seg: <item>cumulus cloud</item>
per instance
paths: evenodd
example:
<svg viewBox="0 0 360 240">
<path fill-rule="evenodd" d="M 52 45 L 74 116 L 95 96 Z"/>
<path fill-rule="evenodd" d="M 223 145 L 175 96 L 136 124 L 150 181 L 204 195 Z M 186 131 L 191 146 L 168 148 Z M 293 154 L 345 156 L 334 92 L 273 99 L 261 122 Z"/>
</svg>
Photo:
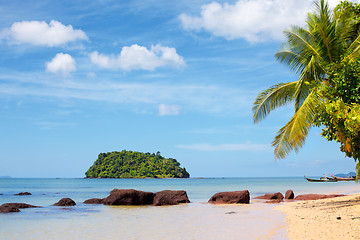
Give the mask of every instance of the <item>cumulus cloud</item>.
<svg viewBox="0 0 360 240">
<path fill-rule="evenodd" d="M 180 106 L 176 105 L 172 105 L 160 104 L 159 107 L 159 116 L 172 115 L 178 115 L 180 110 Z"/>
<path fill-rule="evenodd" d="M 223 37 L 229 40 L 236 39 L 244 39 L 250 42 L 258 42 L 270 40 L 281 40 L 283 30 L 287 28 L 291 25 L 304 25 L 307 13 L 313 9 L 313 0 L 306 0 L 302 1 L 294 0 L 243 0 L 239 0 L 233 4 L 226 3 L 222 4 L 215 2 L 201 6 L 200 16 L 191 16 L 184 13 L 180 15 L 180 19 L 185 30 L 193 30 L 198 31 L 203 30 L 209 32 L 213 35 Z M 332 0 L 330 6 L 336 5 L 336 0 Z"/>
<path fill-rule="evenodd" d="M 74 59 L 73 59 L 71 55 L 62 53 L 58 53 L 51 61 L 46 63 L 46 71 L 63 75 L 67 75 L 71 72 L 75 71 L 76 69 L 76 63 Z"/>
<path fill-rule="evenodd" d="M 145 70 L 153 70 L 156 68 L 164 66 L 173 66 L 178 67 L 184 65 L 184 61 L 182 57 L 178 55 L 175 48 L 164 47 L 160 45 L 156 45 L 151 47 L 151 49 L 147 49 L 146 47 L 135 44 L 134 45 L 128 46 L 123 47 L 119 55 L 115 56 L 114 55 L 108 56 L 97 52 L 97 51 L 90 53 L 90 58 L 92 62 L 102 68 L 115 70 L 119 69 L 127 71 L 140 69 Z"/>
<path fill-rule="evenodd" d="M 205 151 L 272 151 L 271 147 L 267 144 L 254 144 L 250 143 L 240 144 L 225 144 L 213 145 L 205 143 L 200 144 L 182 145 L 177 145 L 177 148 L 190 150 Z"/>
<path fill-rule="evenodd" d="M 49 24 L 43 21 L 27 21 L 17 22 L 13 23 L 11 27 L 3 31 L 3 35 L 5 35 L 9 40 L 14 42 L 18 44 L 22 43 L 26 43 L 34 45 L 45 46 L 53 47 L 65 44 L 69 42 L 73 42 L 79 40 L 88 40 L 87 35 L 81 30 L 74 30 L 70 24 L 66 26 L 59 22 L 54 20 L 52 20 Z"/>
</svg>

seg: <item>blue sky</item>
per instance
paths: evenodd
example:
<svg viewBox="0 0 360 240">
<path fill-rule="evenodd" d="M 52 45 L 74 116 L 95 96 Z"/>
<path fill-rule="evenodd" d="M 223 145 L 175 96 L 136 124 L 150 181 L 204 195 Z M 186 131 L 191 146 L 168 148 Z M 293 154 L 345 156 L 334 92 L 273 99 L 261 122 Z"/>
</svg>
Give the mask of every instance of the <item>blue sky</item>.
<svg viewBox="0 0 360 240">
<path fill-rule="evenodd" d="M 290 118 L 293 112 L 291 106 L 274 111 L 268 118 L 258 124 L 253 125 L 251 107 L 257 93 L 276 83 L 295 80 L 296 76 L 273 57 L 283 40 L 281 32 L 291 24 L 303 25 L 306 13 L 312 9 L 312 1 L 253 0 L 217 1 L 200 0 L 194 1 L 137 0 L 129 1 L 96 0 L 92 1 L 74 0 L 56 1 L 44 0 L 32 1 L 14 0 L 0 2 L 0 139 L 1 161 L 0 176 L 25 177 L 82 177 L 101 152 L 120 151 L 124 149 L 143 152 L 160 152 L 165 157 L 175 158 L 195 177 L 301 176 L 354 171 L 354 161 L 345 157 L 339 150 L 339 144 L 328 142 L 320 137 L 320 129 L 312 129 L 305 145 L 298 154 L 292 153 L 287 159 L 275 161 L 271 144 L 274 135 Z M 330 1 L 333 7 L 338 1 Z"/>
</svg>

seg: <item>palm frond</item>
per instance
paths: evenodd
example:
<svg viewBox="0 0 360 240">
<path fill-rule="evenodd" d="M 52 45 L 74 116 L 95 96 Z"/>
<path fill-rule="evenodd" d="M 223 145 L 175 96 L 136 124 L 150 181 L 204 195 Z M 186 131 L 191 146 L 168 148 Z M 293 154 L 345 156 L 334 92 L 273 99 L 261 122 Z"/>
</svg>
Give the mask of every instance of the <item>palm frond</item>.
<svg viewBox="0 0 360 240">
<path fill-rule="evenodd" d="M 303 59 L 301 55 L 293 51 L 292 50 L 287 44 L 283 44 L 278 52 L 276 52 L 275 56 L 276 60 L 281 62 L 282 63 L 286 63 L 289 67 L 289 68 L 297 73 L 302 71 L 304 67 L 304 63 Z"/>
<path fill-rule="evenodd" d="M 314 36 L 313 37 L 312 33 L 307 30 L 300 27 L 294 26 L 292 26 L 290 30 L 284 32 L 287 39 L 287 41 L 292 51 L 300 55 L 302 59 L 304 64 L 308 64 L 307 63 L 313 56 L 320 60 L 323 58 L 316 47 Z"/>
<path fill-rule="evenodd" d="M 285 158 L 290 152 L 294 150 L 296 152 L 302 147 L 305 142 L 308 132 L 312 125 L 316 111 L 322 100 L 321 94 L 317 91 L 312 91 L 308 96 L 304 102 L 288 123 L 282 128 L 278 132 L 272 144 L 273 147 L 275 147 L 274 152 L 276 159 Z"/>
<path fill-rule="evenodd" d="M 306 81 L 306 78 L 304 78 L 297 81 L 296 89 L 294 94 L 294 98 L 295 102 L 294 104 L 295 112 L 297 112 L 301 106 L 308 96 L 310 92 L 310 86 L 308 81 Z"/>
<path fill-rule="evenodd" d="M 316 31 L 314 31 L 314 37 L 316 41 L 319 51 L 323 57 L 328 62 L 333 62 L 337 61 L 340 57 L 339 52 L 342 52 L 338 50 L 342 48 L 343 42 L 337 35 L 336 26 L 337 28 L 337 23 L 332 14 L 326 2 L 321 1 L 320 6 L 318 17 L 318 21 Z"/>
<path fill-rule="evenodd" d="M 252 110 L 254 114 L 253 116 L 254 124 L 265 118 L 271 111 L 280 106 L 283 106 L 293 100 L 294 92 L 295 94 L 296 86 L 297 82 L 291 82 L 287 83 L 281 83 L 274 85 L 266 90 L 258 94 L 253 105 Z"/>
<path fill-rule="evenodd" d="M 360 33 L 353 42 L 348 48 L 346 52 L 346 58 L 354 61 L 359 59 L 360 57 Z"/>
<path fill-rule="evenodd" d="M 314 57 L 312 57 L 308 64 L 305 68 L 301 73 L 297 82 L 297 84 L 294 99 L 295 97 L 295 111 L 299 111 L 298 110 L 305 100 L 310 93 L 310 89 L 321 82 L 323 77 L 325 74 L 324 70 L 320 64 L 316 61 Z"/>
</svg>

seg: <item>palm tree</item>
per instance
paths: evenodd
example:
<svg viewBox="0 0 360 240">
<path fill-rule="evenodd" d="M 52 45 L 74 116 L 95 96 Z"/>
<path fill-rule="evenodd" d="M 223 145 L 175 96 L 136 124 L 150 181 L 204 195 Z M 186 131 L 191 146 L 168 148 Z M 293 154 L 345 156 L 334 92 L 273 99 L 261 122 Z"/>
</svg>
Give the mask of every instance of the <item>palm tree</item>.
<svg viewBox="0 0 360 240">
<path fill-rule="evenodd" d="M 335 64 L 341 60 L 346 58 L 350 61 L 358 60 L 360 55 L 360 36 L 357 31 L 354 33 L 355 24 L 350 24 L 351 19 L 345 15 L 346 8 L 342 7 L 338 8 L 335 13 L 330 10 L 325 0 L 320 0 L 314 4 L 316 8 L 315 13 L 309 14 L 307 19 L 305 28 L 296 26 L 292 26 L 289 31 L 285 31 L 286 41 L 275 55 L 277 60 L 288 65 L 290 69 L 299 75 L 297 81 L 292 82 L 275 84 L 266 90 L 258 94 L 253 105 L 254 122 L 257 123 L 266 117 L 272 110 L 290 103 L 294 104 L 295 111 L 293 116 L 287 124 L 278 131 L 272 143 L 274 150 L 275 158 L 285 158 L 293 149 L 296 153 L 304 144 L 308 133 L 314 122 L 316 114 L 321 108 L 325 98 L 321 90 L 321 86 L 325 84 L 329 84 L 327 77 L 331 64 Z"/>
</svg>

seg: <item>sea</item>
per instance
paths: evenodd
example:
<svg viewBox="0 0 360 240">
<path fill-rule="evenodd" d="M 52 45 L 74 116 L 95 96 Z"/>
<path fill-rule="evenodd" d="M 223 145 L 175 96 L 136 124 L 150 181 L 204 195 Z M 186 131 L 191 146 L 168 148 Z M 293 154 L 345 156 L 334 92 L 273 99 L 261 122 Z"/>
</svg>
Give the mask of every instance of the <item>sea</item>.
<svg viewBox="0 0 360 240">
<path fill-rule="evenodd" d="M 336 194 L 348 194 L 360 192 L 360 183 L 350 182 L 307 182 L 304 178 L 294 177 L 280 178 L 200 178 L 178 179 L 106 179 L 62 178 L 58 179 L 52 178 L 5 178 L 0 180 L 0 205 L 4 203 L 18 202 L 41 206 L 40 208 L 21 209 L 21 212 L 0 214 L 0 240 L 7 240 L 71 240 L 96 240 L 101 239 L 108 240 L 197 240 L 214 239 L 218 240 L 287 239 L 286 224 L 286 216 L 275 207 L 280 204 L 270 204 L 253 198 L 267 193 L 282 192 L 283 194 L 290 189 L 294 191 L 295 195 L 310 193 Z M 116 189 L 134 189 L 155 192 L 165 190 L 186 190 L 191 203 L 173 206 L 111 206 L 82 204 L 86 200 L 92 198 L 103 198 L 108 196 L 110 191 Z M 249 204 L 216 205 L 207 203 L 208 199 L 215 193 L 225 191 L 239 191 L 249 190 L 251 199 Z M 77 202 L 76 206 L 68 207 L 52 206 L 62 198 L 70 198 Z M 21 192 L 29 192 L 33 195 L 23 196 L 13 195 Z"/>
</svg>

